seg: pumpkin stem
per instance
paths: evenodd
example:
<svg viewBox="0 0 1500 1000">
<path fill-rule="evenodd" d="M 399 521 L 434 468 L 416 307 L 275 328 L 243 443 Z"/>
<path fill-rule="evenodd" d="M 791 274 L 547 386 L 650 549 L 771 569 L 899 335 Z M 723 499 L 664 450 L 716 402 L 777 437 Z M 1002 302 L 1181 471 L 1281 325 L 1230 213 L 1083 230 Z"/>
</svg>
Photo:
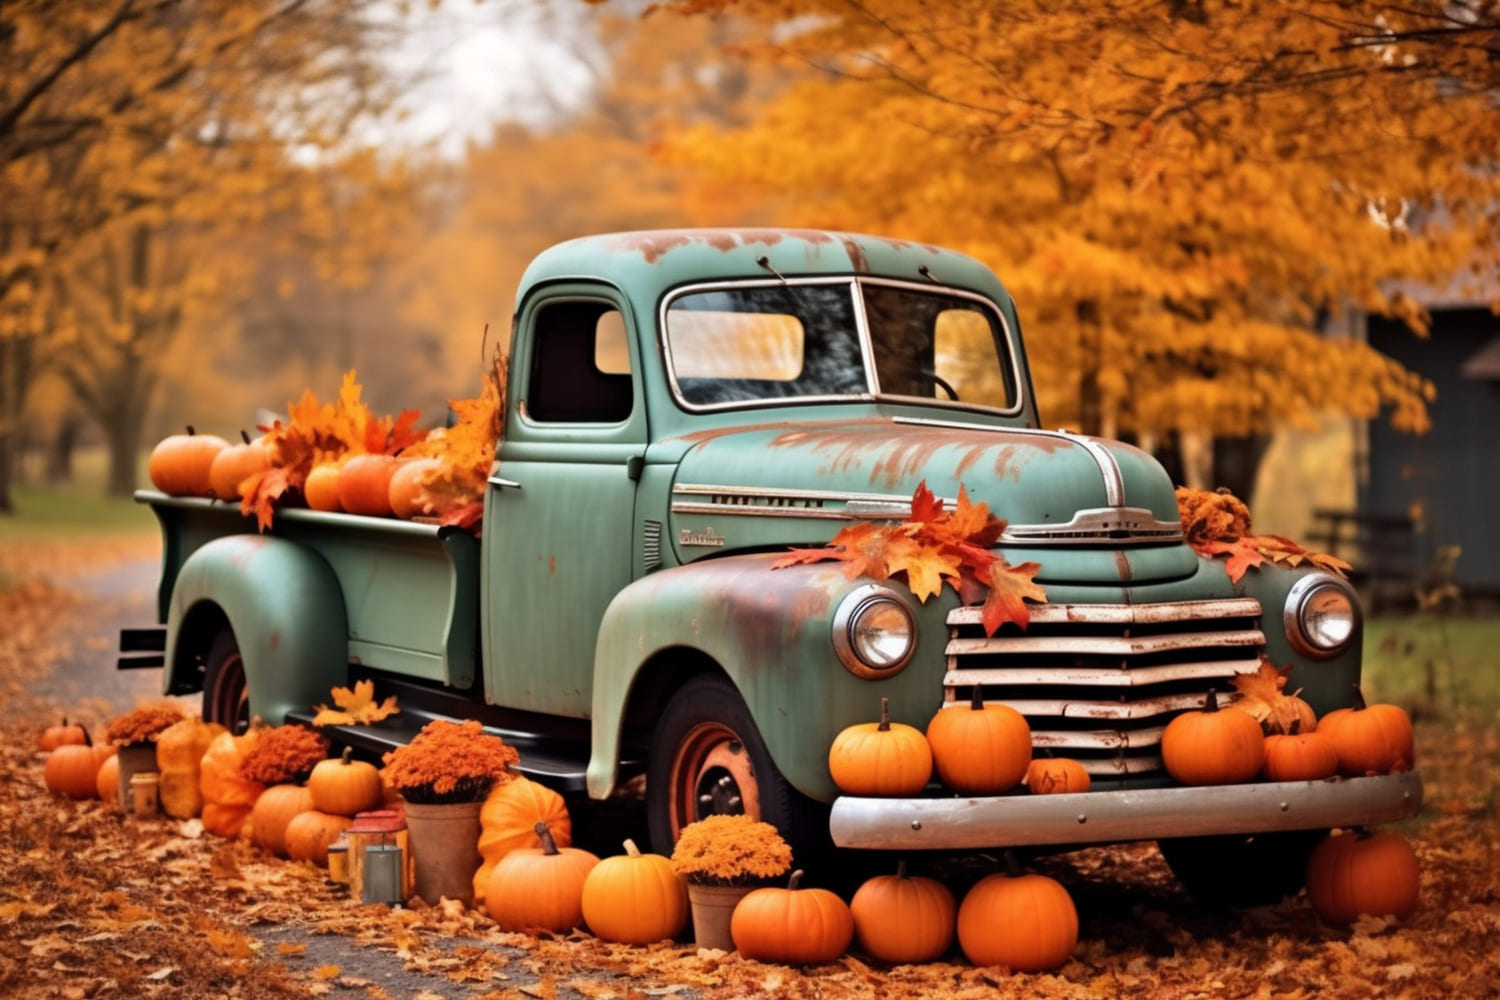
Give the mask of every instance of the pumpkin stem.
<svg viewBox="0 0 1500 1000">
<path fill-rule="evenodd" d="M 89 747 L 93 746 L 92 738 L 86 726 L 82 731 L 83 733 L 83 745 Z"/>
<path fill-rule="evenodd" d="M 352 746 L 345 746 L 342 751 L 340 761 L 345 766 L 351 766 L 353 762 L 353 750 Z"/>
<path fill-rule="evenodd" d="M 798 869 L 791 873 L 787 886 L 788 890 L 795 890 L 799 888 L 802 879 L 804 875 L 804 870 Z"/>
<path fill-rule="evenodd" d="M 641 852 L 633 840 L 627 838 L 623 843 L 624 850 L 629 857 L 637 857 L 641 856 Z"/>
<path fill-rule="evenodd" d="M 186 427 L 186 431 L 187 435 L 192 436 L 196 435 L 196 431 L 194 426 L 189 423 Z"/>
<path fill-rule="evenodd" d="M 547 824 L 542 821 L 538 821 L 533 828 L 541 843 L 543 854 L 547 856 L 555 856 L 560 853 L 555 840 Z M 627 841 L 627 846 L 631 842 Z"/>
<path fill-rule="evenodd" d="M 1360 687 L 1357 684 L 1353 686 L 1354 694 L 1353 700 L 1351 706 L 1355 711 L 1364 711 L 1368 706 L 1365 698 Z"/>
<path fill-rule="evenodd" d="M 1301 717 L 1294 717 L 1287 729 L 1287 734 L 1293 736 L 1299 735 L 1301 728 Z"/>
<path fill-rule="evenodd" d="M 981 685 L 975 683 L 971 689 L 971 701 L 970 706 L 973 711 L 983 711 L 985 707 L 985 699 L 984 699 Z"/>
<path fill-rule="evenodd" d="M 1216 691 L 1212 686 L 1207 690 L 1203 712 L 1208 713 L 1218 712 L 1219 708 Z"/>
<path fill-rule="evenodd" d="M 904 858 L 898 861 L 896 877 L 903 880 L 909 878 L 908 871 L 908 861 Z"/>
<path fill-rule="evenodd" d="M 244 444 L 250 444 L 251 440 L 249 437 L 247 432 L 242 428 L 240 431 L 240 435 Z"/>
<path fill-rule="evenodd" d="M 885 732 L 890 730 L 891 724 L 889 709 L 889 699 L 886 697 L 881 697 L 881 713 L 877 731 Z"/>
<path fill-rule="evenodd" d="M 1017 878 L 1025 874 L 1013 851 L 1007 849 L 1003 854 L 1003 858 L 1005 873 L 1009 878 Z"/>
</svg>

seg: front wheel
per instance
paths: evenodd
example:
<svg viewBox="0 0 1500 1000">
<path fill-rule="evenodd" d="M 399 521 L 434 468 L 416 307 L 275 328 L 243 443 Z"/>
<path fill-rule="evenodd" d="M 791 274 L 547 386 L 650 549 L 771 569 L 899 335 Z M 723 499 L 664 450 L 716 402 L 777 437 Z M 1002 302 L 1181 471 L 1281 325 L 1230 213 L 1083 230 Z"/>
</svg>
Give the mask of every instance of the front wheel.
<svg viewBox="0 0 1500 1000">
<path fill-rule="evenodd" d="M 1160 840 L 1157 847 L 1179 882 L 1201 901 L 1239 906 L 1248 906 L 1275 903 L 1297 892 L 1304 885 L 1307 862 L 1313 850 L 1326 835 L 1327 830 L 1305 830 L 1251 835 L 1235 835 Z"/>
<path fill-rule="evenodd" d="M 654 850 L 669 855 L 682 829 L 690 823 L 713 814 L 744 814 L 773 825 L 791 845 L 796 863 L 803 867 L 828 851 L 827 808 L 801 794 L 786 781 L 770 758 L 746 705 L 732 684 L 720 676 L 706 675 L 690 679 L 672 696 L 660 718 L 651 744 L 646 793 L 649 830 Z"/>
<path fill-rule="evenodd" d="M 225 726 L 233 733 L 240 734 L 247 730 L 251 720 L 248 690 L 243 661 L 232 629 L 226 626 L 219 631 L 210 645 L 205 667 L 202 707 L 202 718 L 207 722 L 215 722 Z"/>
</svg>

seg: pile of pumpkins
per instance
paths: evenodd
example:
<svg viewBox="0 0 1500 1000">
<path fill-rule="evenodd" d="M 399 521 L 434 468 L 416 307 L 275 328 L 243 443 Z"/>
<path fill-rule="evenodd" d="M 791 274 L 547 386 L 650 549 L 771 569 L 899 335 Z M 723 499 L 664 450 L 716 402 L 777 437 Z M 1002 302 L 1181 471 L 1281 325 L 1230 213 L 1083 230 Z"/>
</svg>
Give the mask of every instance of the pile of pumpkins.
<svg viewBox="0 0 1500 1000">
<path fill-rule="evenodd" d="M 444 460 L 434 457 L 403 458 L 387 454 L 363 453 L 313 465 L 302 485 L 302 495 L 309 509 L 408 519 L 434 513 L 422 496 L 421 484 L 441 470 Z M 190 425 L 185 433 L 166 436 L 152 449 L 148 461 L 148 475 L 153 485 L 165 494 L 240 502 L 243 498 L 242 487 L 276 464 L 276 452 L 264 437 L 253 439 L 242 430 L 240 442 L 232 444 L 218 435 L 199 433 Z"/>
</svg>

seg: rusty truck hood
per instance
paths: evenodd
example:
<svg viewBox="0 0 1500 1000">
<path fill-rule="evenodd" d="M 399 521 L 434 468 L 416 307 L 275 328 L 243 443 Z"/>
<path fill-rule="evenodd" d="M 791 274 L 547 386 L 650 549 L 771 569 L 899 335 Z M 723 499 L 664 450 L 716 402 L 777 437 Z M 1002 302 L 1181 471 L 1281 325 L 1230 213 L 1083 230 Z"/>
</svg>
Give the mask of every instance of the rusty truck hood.
<svg viewBox="0 0 1500 1000">
<path fill-rule="evenodd" d="M 1162 547 L 1181 542 L 1173 484 L 1161 466 L 1146 453 L 1129 445 L 1066 433 L 1002 427 L 937 425 L 886 417 L 832 423 L 778 424 L 717 431 L 700 436 L 682 457 L 673 483 L 671 537 L 682 562 L 735 550 L 822 543 L 852 520 L 901 517 L 922 481 L 939 497 L 955 499 L 963 488 L 972 502 L 983 502 L 1009 525 L 1001 546 L 1025 550 L 1040 546 L 1110 548 L 1147 544 Z M 1192 572 L 1190 560 L 1174 560 L 1172 574 Z"/>
</svg>

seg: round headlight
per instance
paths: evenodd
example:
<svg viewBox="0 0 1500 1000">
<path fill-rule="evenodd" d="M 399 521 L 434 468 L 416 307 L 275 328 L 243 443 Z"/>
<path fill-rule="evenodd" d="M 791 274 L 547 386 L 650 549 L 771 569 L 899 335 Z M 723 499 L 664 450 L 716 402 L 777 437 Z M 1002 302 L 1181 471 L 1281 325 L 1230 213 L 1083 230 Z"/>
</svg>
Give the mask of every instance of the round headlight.
<svg viewBox="0 0 1500 1000">
<path fill-rule="evenodd" d="M 1344 584 L 1331 576 L 1317 574 L 1300 579 L 1288 593 L 1284 617 L 1287 636 L 1294 648 L 1304 655 L 1322 659 L 1332 657 L 1347 647 L 1356 635 L 1360 613 L 1353 594 Z"/>
<path fill-rule="evenodd" d="M 885 677 L 905 666 L 912 654 L 915 644 L 915 621 L 907 605 L 888 591 L 871 585 L 862 587 L 846 596 L 836 612 L 833 623 L 833 643 L 843 666 L 858 676 L 872 678 Z"/>
</svg>

